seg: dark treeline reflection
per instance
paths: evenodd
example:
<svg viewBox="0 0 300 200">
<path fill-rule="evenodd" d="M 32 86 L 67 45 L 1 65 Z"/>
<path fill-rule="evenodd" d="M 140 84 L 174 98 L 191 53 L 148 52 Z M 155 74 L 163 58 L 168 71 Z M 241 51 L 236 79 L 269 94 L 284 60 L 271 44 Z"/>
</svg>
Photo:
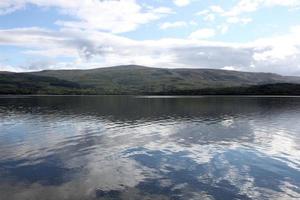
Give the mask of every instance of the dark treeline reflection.
<svg viewBox="0 0 300 200">
<path fill-rule="evenodd" d="M 118 96 L 7 96 L 0 98 L 0 199 L 24 200 L 91 199 L 183 199 L 212 199 L 221 200 L 226 199 L 300 199 L 300 98 L 288 97 L 166 97 Z"/>
<path fill-rule="evenodd" d="M 196 118 L 213 119 L 227 115 L 232 116 L 242 116 L 246 117 L 257 113 L 264 114 L 271 112 L 274 114 L 288 111 L 288 112 L 300 110 L 298 104 L 300 101 L 298 98 L 274 97 L 257 98 L 251 97 L 241 97 L 237 98 L 223 97 L 205 97 L 177 98 L 157 97 L 109 96 L 31 96 L 33 97 L 15 98 L 0 98 L 0 101 L 2 109 L 7 109 L 13 112 L 29 113 L 34 114 L 49 114 L 54 113 L 55 115 L 59 114 L 66 115 L 88 115 L 108 118 L 112 120 L 129 121 L 142 120 L 153 120 L 173 117 L 178 118 Z"/>
</svg>

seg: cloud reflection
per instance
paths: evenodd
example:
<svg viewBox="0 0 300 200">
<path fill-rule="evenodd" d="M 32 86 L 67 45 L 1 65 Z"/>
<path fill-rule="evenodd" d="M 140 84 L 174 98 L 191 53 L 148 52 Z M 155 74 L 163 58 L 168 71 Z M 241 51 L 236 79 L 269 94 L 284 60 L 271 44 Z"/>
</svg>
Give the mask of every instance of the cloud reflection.
<svg viewBox="0 0 300 200">
<path fill-rule="evenodd" d="M 27 99 L 12 99 L 11 101 L 0 99 L 0 157 L 0 194 L 7 199 L 154 199 L 274 199 L 300 199 L 299 142 L 299 128 L 298 122 L 300 110 L 300 99 L 266 99 L 262 98 L 250 99 L 237 98 L 227 99 L 212 98 L 190 99 L 139 99 L 124 97 L 72 97 L 74 101 L 70 101 L 70 97 L 34 97 Z"/>
</svg>

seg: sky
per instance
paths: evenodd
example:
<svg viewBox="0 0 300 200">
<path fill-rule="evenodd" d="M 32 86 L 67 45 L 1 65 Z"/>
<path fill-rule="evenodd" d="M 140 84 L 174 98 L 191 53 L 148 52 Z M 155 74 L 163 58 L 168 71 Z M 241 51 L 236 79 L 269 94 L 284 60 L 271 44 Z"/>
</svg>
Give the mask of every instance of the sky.
<svg viewBox="0 0 300 200">
<path fill-rule="evenodd" d="M 132 64 L 163 68 L 207 68 L 259 72 L 268 72 L 286 75 L 300 75 L 300 0 L 145 0 L 4 0 L 0 0 L 0 71 L 14 71 L 19 72 L 49 69 L 85 69 Z"/>
</svg>

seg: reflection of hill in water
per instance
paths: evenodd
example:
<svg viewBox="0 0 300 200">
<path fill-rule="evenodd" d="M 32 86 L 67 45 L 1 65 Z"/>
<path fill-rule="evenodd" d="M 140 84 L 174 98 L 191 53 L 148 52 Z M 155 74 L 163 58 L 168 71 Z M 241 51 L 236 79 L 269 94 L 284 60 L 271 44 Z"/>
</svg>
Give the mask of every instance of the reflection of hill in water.
<svg viewBox="0 0 300 200">
<path fill-rule="evenodd" d="M 110 96 L 105 97 L 38 97 L 15 99 L 0 99 L 0 195 L 10 199 L 42 199 L 46 196 L 50 199 L 119 199 L 184 199 L 188 198 L 241 199 L 271 199 L 277 197 L 284 199 L 299 199 L 300 176 L 299 121 L 300 98 L 244 98 L 221 97 L 156 99 Z"/>
<path fill-rule="evenodd" d="M 122 132 L 128 129 L 138 135 L 144 132 L 158 131 L 159 132 L 172 132 L 171 137 L 178 143 L 183 145 L 198 144 L 244 142 L 251 142 L 254 138 L 253 127 L 250 123 L 254 120 L 259 124 L 260 120 L 265 127 L 261 127 L 266 130 L 268 117 L 276 118 L 280 119 L 285 117 L 285 112 L 289 115 L 299 113 L 300 109 L 298 105 L 300 98 L 277 98 L 265 97 L 261 98 L 233 97 L 211 97 L 189 98 L 148 98 L 124 96 L 61 96 L 42 96 L 17 99 L 0 99 L 0 105 L 2 105 L 2 109 L 8 110 L 13 113 L 24 114 L 28 114 L 42 117 L 45 116 L 45 120 L 62 121 L 70 121 L 74 120 L 78 121 L 91 121 L 109 128 L 121 128 Z M 291 126 L 286 122 L 281 122 L 281 126 Z M 96 131 L 92 126 L 86 132 Z M 132 138 L 129 133 L 127 137 Z M 124 137 L 121 133 L 120 137 Z"/>
<path fill-rule="evenodd" d="M 266 112 L 281 113 L 282 111 L 299 110 L 298 104 L 300 100 L 297 98 L 281 98 L 263 97 L 259 98 L 251 97 L 217 97 L 183 98 L 145 98 L 125 96 L 39 96 L 41 97 L 19 98 L 13 98 L 8 100 L 5 98 L 0 99 L 0 105 L 7 105 L 12 111 L 29 112 L 33 114 L 53 113 L 55 115 L 63 114 L 64 115 L 85 115 L 109 117 L 112 120 L 128 121 L 141 120 L 163 119 L 167 118 L 198 119 L 213 120 L 216 118 L 222 118 L 227 116 L 236 117 L 247 117 L 257 113 L 262 114 L 269 114 Z"/>
</svg>

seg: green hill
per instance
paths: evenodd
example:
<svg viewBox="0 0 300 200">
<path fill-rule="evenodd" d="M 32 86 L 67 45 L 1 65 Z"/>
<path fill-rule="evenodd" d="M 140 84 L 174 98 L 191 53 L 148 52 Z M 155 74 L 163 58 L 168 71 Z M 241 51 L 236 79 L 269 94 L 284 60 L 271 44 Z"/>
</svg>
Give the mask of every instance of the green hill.
<svg viewBox="0 0 300 200">
<path fill-rule="evenodd" d="M 24 73 L 16 73 L 0 72 L 0 94 L 79 94 L 83 92 L 88 93 L 88 91 L 82 88 L 78 83 L 62 80 L 57 78 L 51 77 L 38 76 Z"/>
<path fill-rule="evenodd" d="M 36 75 L 53 77 L 78 83 L 84 87 L 92 88 L 99 93 L 153 93 L 165 91 L 184 90 L 194 90 L 206 88 L 235 87 L 240 86 L 288 82 L 289 83 L 300 83 L 300 78 L 286 77 L 275 74 L 267 73 L 253 73 L 223 70 L 205 69 L 170 69 L 154 68 L 132 65 L 128 65 L 126 66 L 120 66 L 87 70 L 49 70 L 33 73 Z"/>
<path fill-rule="evenodd" d="M 87 70 L 46 70 L 38 72 L 26 73 L 14 73 L 0 72 L 0 93 L 3 94 L 91 94 L 159 94 L 178 93 L 182 92 L 187 93 L 193 91 L 212 91 L 221 90 L 227 88 L 247 88 L 251 86 L 281 83 L 288 83 L 295 84 L 300 83 L 300 77 L 288 77 L 270 73 L 256 73 L 209 69 L 173 69 L 153 68 L 134 65 L 120 66 Z"/>
</svg>

